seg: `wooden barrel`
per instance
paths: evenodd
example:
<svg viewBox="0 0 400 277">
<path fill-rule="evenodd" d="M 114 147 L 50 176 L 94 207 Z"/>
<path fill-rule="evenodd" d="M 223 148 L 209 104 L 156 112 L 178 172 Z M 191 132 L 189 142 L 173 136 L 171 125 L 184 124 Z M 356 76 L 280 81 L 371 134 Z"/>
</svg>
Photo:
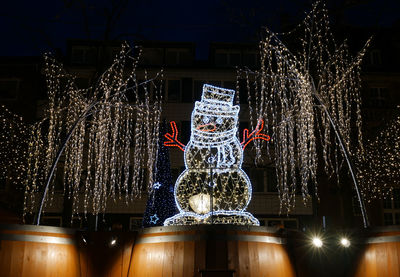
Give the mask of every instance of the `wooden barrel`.
<svg viewBox="0 0 400 277">
<path fill-rule="evenodd" d="M 173 226 L 148 228 L 139 233 L 133 250 L 132 261 L 132 267 L 129 273 L 130 277 L 159 277 L 163 276 L 186 277 L 190 276 L 209 277 L 215 276 L 222 277 L 236 277 L 295 276 L 294 269 L 285 246 L 286 241 L 275 228 L 263 227 L 247 227 L 227 225 L 199 225 L 197 226 Z"/>
<path fill-rule="evenodd" d="M 111 232 L 89 232 L 81 233 L 81 237 L 85 237 L 85 244 L 80 247 L 81 260 L 85 265 L 82 264 L 82 276 L 89 277 L 115 277 L 128 276 L 132 266 L 132 252 L 135 240 L 136 232 L 131 232 L 113 231 Z"/>
<path fill-rule="evenodd" d="M 400 277 L 400 226 L 390 226 L 392 227 L 376 228 L 373 229 L 367 234 L 357 267 L 354 276 L 359 277 L 377 277 L 383 276 Z"/>
<path fill-rule="evenodd" d="M 32 277 L 45 277 L 49 276 L 70 277 L 81 276 L 80 257 L 79 252 L 75 244 L 75 230 L 63 228 L 42 226 L 5 224 L 0 224 L 0 275 L 3 277 L 17 277 L 21 276 Z"/>
</svg>

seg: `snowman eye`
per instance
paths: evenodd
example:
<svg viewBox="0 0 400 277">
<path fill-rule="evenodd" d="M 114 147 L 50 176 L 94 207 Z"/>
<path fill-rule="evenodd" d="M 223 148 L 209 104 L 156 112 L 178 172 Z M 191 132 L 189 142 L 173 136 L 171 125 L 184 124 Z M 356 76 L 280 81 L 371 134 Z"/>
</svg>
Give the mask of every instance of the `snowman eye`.
<svg viewBox="0 0 400 277">
<path fill-rule="evenodd" d="M 207 116 L 203 118 L 203 122 L 206 124 L 209 123 L 210 120 L 209 117 L 208 118 Z"/>
<path fill-rule="evenodd" d="M 223 120 L 221 117 L 218 117 L 216 121 L 216 123 L 221 124 L 222 124 Z"/>
</svg>

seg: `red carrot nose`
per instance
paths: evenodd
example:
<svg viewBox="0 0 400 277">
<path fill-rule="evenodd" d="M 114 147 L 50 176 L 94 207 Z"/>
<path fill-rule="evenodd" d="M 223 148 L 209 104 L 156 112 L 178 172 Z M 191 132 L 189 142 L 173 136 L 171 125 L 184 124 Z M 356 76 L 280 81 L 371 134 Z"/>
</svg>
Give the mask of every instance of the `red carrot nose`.
<svg viewBox="0 0 400 277">
<path fill-rule="evenodd" d="M 197 128 L 197 130 L 205 132 L 212 132 L 216 130 L 216 125 L 213 123 L 207 123 L 209 124 L 199 125 Z"/>
</svg>

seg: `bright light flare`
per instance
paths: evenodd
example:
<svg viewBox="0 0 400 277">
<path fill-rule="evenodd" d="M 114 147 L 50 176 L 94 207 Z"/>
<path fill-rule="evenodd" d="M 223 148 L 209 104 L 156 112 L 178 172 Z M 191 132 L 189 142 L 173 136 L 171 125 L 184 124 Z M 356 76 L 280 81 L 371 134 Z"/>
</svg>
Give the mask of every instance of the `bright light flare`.
<svg viewBox="0 0 400 277">
<path fill-rule="evenodd" d="M 341 237 L 340 243 L 342 246 L 346 248 L 350 246 L 350 242 L 347 238 L 343 237 L 342 239 Z"/>
<path fill-rule="evenodd" d="M 110 244 L 111 246 L 115 246 L 117 241 L 114 237 L 112 240 L 111 238 Z"/>
<path fill-rule="evenodd" d="M 322 247 L 323 243 L 321 239 L 318 237 L 313 237 L 312 242 L 313 245 L 318 248 Z"/>
</svg>

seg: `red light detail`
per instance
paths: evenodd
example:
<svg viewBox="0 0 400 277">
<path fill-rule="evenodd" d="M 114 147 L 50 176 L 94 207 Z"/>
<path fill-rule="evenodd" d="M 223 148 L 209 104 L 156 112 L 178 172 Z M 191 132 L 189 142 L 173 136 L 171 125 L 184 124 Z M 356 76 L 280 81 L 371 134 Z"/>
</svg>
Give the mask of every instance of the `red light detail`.
<svg viewBox="0 0 400 277">
<path fill-rule="evenodd" d="M 249 135 L 249 131 L 248 129 L 244 129 L 243 134 L 243 140 L 241 143 L 243 150 L 244 150 L 247 145 L 253 140 L 257 139 L 261 139 L 267 141 L 271 140 L 270 139 L 270 136 L 265 134 L 261 134 L 259 133 L 263 130 L 264 124 L 264 123 L 263 119 L 259 119 L 256 127 L 254 131 Z"/>
<path fill-rule="evenodd" d="M 185 145 L 180 142 L 177 137 L 178 135 L 178 130 L 175 121 L 171 121 L 170 123 L 172 131 L 172 134 L 168 133 L 164 135 L 167 140 L 167 141 L 164 142 L 164 146 L 170 147 L 174 147 L 175 146 L 184 151 L 185 147 Z"/>
</svg>

